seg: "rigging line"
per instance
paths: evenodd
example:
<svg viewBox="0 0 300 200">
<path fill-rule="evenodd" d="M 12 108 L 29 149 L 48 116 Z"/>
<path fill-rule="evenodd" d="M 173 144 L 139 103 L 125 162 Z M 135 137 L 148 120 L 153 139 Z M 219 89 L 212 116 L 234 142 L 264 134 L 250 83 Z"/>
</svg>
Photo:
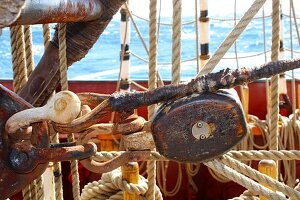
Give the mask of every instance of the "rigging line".
<svg viewBox="0 0 300 200">
<path fill-rule="evenodd" d="M 290 16 L 290 14 L 288 14 L 282 13 L 283 16 L 289 18 Z M 294 17 L 297 19 L 300 19 L 300 17 L 299 17 L 295 15 Z"/>
<path fill-rule="evenodd" d="M 291 55 L 291 59 L 293 59 L 294 56 L 293 51 L 294 47 L 293 42 L 293 37 L 292 23 L 292 19 L 291 14 L 292 16 L 292 9 L 293 11 L 293 16 L 295 21 L 295 14 L 294 11 L 293 0 L 290 0 L 290 24 L 289 22 L 290 28 L 290 40 L 291 52 L 290 50 Z M 295 77 L 294 70 L 292 70 L 292 101 L 293 99 L 292 105 L 292 109 L 293 113 L 295 113 L 296 107 L 296 98 L 295 89 L 296 91 L 295 82 Z M 294 114 L 293 117 L 293 124 L 295 127 L 296 123 L 296 119 Z M 295 26 L 297 27 L 297 25 L 296 21 L 295 22 Z M 299 42 L 299 38 L 298 36 L 298 40 Z"/>
<path fill-rule="evenodd" d="M 129 9 L 127 2 L 124 3 L 126 4 L 124 4 L 127 10 L 132 23 L 135 29 L 135 31 L 136 31 L 143 46 L 148 56 L 149 56 L 149 50 L 141 33 L 134 18 L 133 19 L 132 13 Z M 161 77 L 158 71 L 157 70 L 157 74 L 160 78 Z M 142 60 L 145 60 L 141 58 L 139 58 Z"/>
<path fill-rule="evenodd" d="M 237 41 L 235 41 L 234 44 L 235 57 L 237 68 L 238 70 L 239 68 L 238 53 L 237 52 Z M 234 0 L 234 20 L 235 18 L 234 22 L 234 26 L 236 26 L 236 16 L 237 2 L 238 1 Z"/>
<path fill-rule="evenodd" d="M 264 4 L 267 0 L 256 0 L 250 7 L 243 16 L 242 18 L 237 24 L 231 32 L 230 32 L 222 43 L 205 65 L 202 69 L 197 75 L 197 77 L 202 76 L 200 75 L 206 74 L 212 71 L 235 41 L 245 29 Z"/>
<path fill-rule="evenodd" d="M 266 53 L 268 53 L 272 50 L 269 50 L 261 52 L 254 54 L 253 54 L 242 56 L 238 56 L 238 59 L 244 59 L 260 56 Z M 131 52 L 131 55 L 140 60 L 146 63 L 149 63 L 149 61 L 138 55 L 133 52 Z M 195 61 L 196 59 L 196 57 L 194 57 L 192 58 L 186 59 L 181 61 L 181 63 L 183 63 L 191 61 Z M 170 65 L 173 63 L 169 62 L 160 62 L 156 64 L 160 65 Z M 234 57 L 224 57 L 221 59 L 226 60 L 232 60 L 237 58 Z M 300 53 L 300 52 L 296 52 L 296 53 Z M 289 50 L 288 48 L 287 50 Z"/>
<path fill-rule="evenodd" d="M 144 47 L 144 48 L 146 52 L 148 56 L 149 54 L 149 50 L 141 33 L 132 15 L 132 13 L 129 9 L 127 2 L 124 3 L 126 4 L 124 4 L 127 10 L 132 23 L 133 24 L 136 31 L 139 37 L 141 42 Z"/>
<path fill-rule="evenodd" d="M 132 15 L 135 17 L 144 21 L 149 22 L 149 19 L 142 17 L 137 15 L 132 12 Z M 195 20 L 191 20 L 193 21 L 182 22 L 181 25 L 191 25 L 195 23 Z M 172 23 L 160 22 L 161 21 L 157 22 L 158 25 L 171 26 L 172 26 Z"/>
<path fill-rule="evenodd" d="M 197 5 L 198 0 L 195 0 L 195 25 L 196 41 L 196 56 L 197 68 L 197 72 L 198 74 L 200 70 L 199 59 L 199 32 L 198 27 L 199 29 L 198 24 L 198 3 Z"/>
<path fill-rule="evenodd" d="M 145 87 L 134 81 L 130 79 L 130 82 L 137 87 L 145 91 L 147 91 L 149 90 Z"/>
<path fill-rule="evenodd" d="M 233 18 L 222 18 L 214 17 L 210 17 L 211 20 L 216 21 L 235 21 L 235 19 Z M 253 20 L 256 20 L 264 18 L 271 18 L 271 15 L 267 15 L 265 16 L 261 16 L 253 17 Z M 237 18 L 237 20 L 241 20 L 241 18 Z"/>
<path fill-rule="evenodd" d="M 235 19 L 233 18 L 225 18 L 211 17 L 210 15 L 210 19 L 214 21 L 235 21 Z M 142 17 L 137 15 L 132 12 L 132 16 L 133 16 L 139 19 L 144 21 L 149 22 L 149 19 Z M 190 21 L 182 22 L 182 26 L 190 25 L 194 24 L 197 20 L 192 20 Z M 172 26 L 172 23 L 162 22 L 158 22 L 161 24 L 160 25 L 168 26 Z M 264 16 L 256 16 L 258 17 L 254 17 L 253 20 L 256 20 L 264 18 L 262 17 Z M 265 16 L 264 17 L 265 18 L 271 18 L 271 15 L 267 15 Z M 239 20 L 242 18 L 237 18 L 237 20 Z M 284 15 L 287 16 L 289 15 Z M 299 19 L 300 19 L 300 18 L 296 18 Z"/>
<path fill-rule="evenodd" d="M 263 42 L 264 46 L 263 44 L 264 50 L 265 63 L 266 61 L 267 63 L 267 58 L 266 43 L 266 37 L 265 22 L 265 18 L 262 18 L 263 22 Z M 262 12 L 263 17 L 265 14 L 264 10 L 264 6 L 263 5 Z"/>
<path fill-rule="evenodd" d="M 157 26 L 158 24 L 157 31 L 157 45 L 159 41 L 160 32 L 160 28 L 161 16 L 161 0 L 159 0 L 159 10 L 158 21 Z"/>
<path fill-rule="evenodd" d="M 300 54 L 300 51 L 295 50 L 293 49 L 285 48 L 286 51 L 290 51 L 294 53 Z"/>
<path fill-rule="evenodd" d="M 300 46 L 300 39 L 298 25 L 296 17 L 294 5 L 293 0 L 290 1 L 291 5 L 291 8 L 293 13 L 293 17 L 296 29 L 298 39 L 298 43 Z M 291 13 L 290 14 L 291 16 Z"/>
</svg>

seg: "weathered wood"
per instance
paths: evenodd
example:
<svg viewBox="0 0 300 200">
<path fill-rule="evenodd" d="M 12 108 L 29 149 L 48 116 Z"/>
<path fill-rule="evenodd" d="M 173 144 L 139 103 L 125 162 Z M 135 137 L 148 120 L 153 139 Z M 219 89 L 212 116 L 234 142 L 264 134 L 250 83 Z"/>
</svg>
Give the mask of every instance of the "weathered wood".
<svg viewBox="0 0 300 200">
<path fill-rule="evenodd" d="M 283 73 L 283 72 L 295 69 L 300 67 L 300 59 L 295 59 L 293 60 L 287 60 L 275 61 L 267 63 L 258 67 L 250 68 L 251 69 L 243 68 L 232 70 L 228 68 L 220 71 L 216 73 L 210 73 L 192 80 L 192 81 L 186 83 L 182 83 L 174 85 L 169 85 L 149 91 L 144 92 L 140 92 L 121 94 L 117 93 L 113 94 L 109 99 L 109 101 L 113 111 L 118 111 L 131 110 L 143 106 L 154 104 L 161 102 L 167 101 L 173 99 L 179 98 L 195 93 L 201 94 L 207 92 L 215 92 L 220 89 L 226 89 L 252 82 L 263 78 L 267 78 L 277 74 Z"/>
<path fill-rule="evenodd" d="M 160 107 L 152 124 L 152 132 L 157 150 L 164 156 L 169 159 L 184 162 L 202 162 L 220 155 L 229 150 L 239 142 L 247 133 L 247 126 L 239 98 L 227 93 L 222 92 L 216 94 L 212 93 L 196 94 L 191 95 L 166 104 Z"/>
</svg>

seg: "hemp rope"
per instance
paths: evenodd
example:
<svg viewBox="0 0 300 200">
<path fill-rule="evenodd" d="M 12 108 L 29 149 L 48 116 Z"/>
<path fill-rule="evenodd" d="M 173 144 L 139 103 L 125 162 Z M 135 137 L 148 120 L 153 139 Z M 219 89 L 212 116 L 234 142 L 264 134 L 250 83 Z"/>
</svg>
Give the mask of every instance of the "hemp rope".
<svg viewBox="0 0 300 200">
<path fill-rule="evenodd" d="M 241 174 L 227 166 L 216 160 L 214 160 L 204 163 L 207 166 L 223 174 L 227 177 L 228 177 L 235 182 L 250 190 L 250 191 L 254 191 L 269 198 L 273 200 L 278 199 L 286 199 L 286 198 L 281 196 L 275 192 L 274 192 L 267 188 L 263 186 L 249 178 Z"/>
<path fill-rule="evenodd" d="M 91 182 L 84 186 L 82 191 L 81 198 L 83 200 L 100 199 L 98 200 L 115 199 L 123 199 L 123 192 L 126 191 L 126 192 L 139 194 L 141 199 L 146 199 L 145 195 L 148 189 L 147 180 L 143 176 L 139 175 L 139 184 L 128 183 L 127 181 L 122 179 L 122 174 L 120 168 L 118 168 L 110 172 L 102 174 L 101 180 Z M 162 196 L 157 186 L 155 186 L 155 200 L 162 200 Z"/>
<path fill-rule="evenodd" d="M 182 172 L 181 165 L 180 163 L 176 163 L 178 164 L 178 169 L 177 180 L 173 189 L 169 191 L 167 189 L 167 183 L 166 185 L 167 180 L 166 179 L 169 162 L 170 161 L 161 161 L 157 163 L 157 183 L 162 192 L 164 196 L 175 196 L 178 192 L 180 188 L 182 181 Z"/>
<path fill-rule="evenodd" d="M 66 45 L 66 25 L 65 23 L 61 23 L 60 25 L 59 23 L 59 30 L 58 34 L 59 40 L 59 52 L 60 70 L 60 74 L 61 86 L 62 90 L 68 90 L 67 71 L 67 66 Z M 75 200 L 79 200 L 80 198 L 80 185 L 79 178 L 78 165 L 78 161 L 76 160 L 72 160 L 71 162 L 70 160 L 71 165 L 72 183 L 72 187 L 73 197 Z M 73 142 L 75 141 L 74 134 L 72 134 L 74 133 L 68 134 L 68 140 L 69 142 Z"/>
<path fill-rule="evenodd" d="M 28 39 L 24 41 L 24 37 L 23 26 L 16 26 L 12 28 L 11 29 L 11 41 L 12 55 L 13 71 L 14 77 L 13 75 L 14 91 L 18 92 L 23 86 L 27 81 L 27 68 L 26 64 L 25 55 L 25 42 L 29 43 L 28 42 Z M 36 184 L 34 180 L 32 183 L 25 187 L 22 191 L 23 196 L 25 200 L 30 199 L 36 200 L 37 196 L 36 197 L 37 191 Z M 32 46 L 28 48 L 31 48 L 31 54 L 32 52 Z M 30 29 L 29 32 L 30 34 Z M 27 33 L 28 35 L 28 30 Z"/>
<path fill-rule="evenodd" d="M 181 9 L 182 4 L 181 0 L 173 0 L 173 15 L 172 38 L 172 83 L 178 83 L 180 82 L 180 78 L 181 50 Z M 158 173 L 157 176 L 158 180 L 158 184 L 162 190 L 164 195 L 167 196 L 174 196 L 179 190 L 181 185 L 182 179 L 182 174 L 181 165 L 182 164 L 178 163 L 178 177 L 176 183 L 174 187 L 171 191 L 167 191 L 166 184 L 166 178 L 165 178 L 167 173 L 169 161 L 161 161 L 158 165 L 158 170 L 157 168 Z M 151 111 L 150 116 L 149 114 L 151 120 L 155 111 Z M 150 34 L 154 32 L 155 31 L 150 31 Z M 151 81 L 150 80 L 150 75 L 149 77 L 149 82 L 153 82 Z M 150 23 L 151 21 L 151 15 L 150 13 Z M 155 29 L 156 27 L 156 21 L 155 23 Z M 156 83 L 156 79 L 154 83 L 155 85 Z M 155 75 L 152 76 L 156 76 L 156 73 Z M 150 7 L 151 9 L 151 4 Z"/>
<path fill-rule="evenodd" d="M 228 152 L 224 155 L 227 155 L 235 159 L 247 161 L 254 160 L 258 161 L 263 159 L 280 160 L 300 160 L 300 150 L 243 150 L 237 151 L 233 150 Z M 95 161 L 100 162 L 108 161 L 124 153 L 124 151 L 111 151 L 109 152 L 103 151 L 99 152 L 97 152 L 94 156 L 90 157 Z M 167 160 L 166 158 L 155 151 L 151 151 L 151 155 L 150 156 L 147 160 L 153 160 L 160 161 Z"/>
<path fill-rule="evenodd" d="M 24 25 L 24 32 L 25 50 L 26 60 L 27 72 L 28 78 L 32 72 L 34 68 L 33 52 L 32 49 L 32 35 L 31 26 L 29 25 Z"/>
<path fill-rule="evenodd" d="M 259 197 L 255 196 L 256 195 L 252 192 L 248 190 L 245 190 L 239 197 L 235 197 L 229 200 L 259 200 Z"/>
<path fill-rule="evenodd" d="M 148 90 L 152 90 L 156 88 L 157 76 L 156 78 L 157 70 L 157 28 L 156 24 L 157 20 L 157 0 L 150 0 L 150 8 L 149 16 L 150 20 L 149 27 L 149 67 Z M 152 200 L 156 199 L 155 198 L 156 192 L 155 193 L 156 177 L 156 161 L 152 160 L 154 161 L 148 161 L 147 164 L 147 171 L 148 177 L 147 175 L 148 183 L 148 190 L 146 195 L 147 199 Z M 152 120 L 154 116 L 154 112 L 156 105 L 152 105 L 148 107 L 148 120 Z"/>
<path fill-rule="evenodd" d="M 269 119 L 270 117 L 270 149 L 275 150 L 279 149 L 278 148 L 278 130 L 279 108 L 279 89 L 278 85 L 279 81 L 279 75 L 276 75 L 271 78 L 270 95 L 270 114 Z M 273 61 L 278 60 L 279 51 L 280 31 L 280 4 L 279 0 L 273 0 L 272 3 L 272 43 L 271 60 Z"/>
<path fill-rule="evenodd" d="M 247 165 L 225 155 L 220 160 L 222 163 L 243 174 L 247 176 L 252 179 L 259 181 L 259 183 L 264 184 L 266 184 L 272 188 L 285 194 L 291 197 L 298 199 L 300 198 L 300 192 L 295 191 L 292 187 L 287 186 L 280 182 L 276 180 L 275 180 L 268 176 L 259 172 L 260 171 L 255 170 Z"/>
<path fill-rule="evenodd" d="M 201 76 L 208 73 L 212 71 L 225 54 L 232 45 L 247 26 L 255 15 L 257 14 L 260 9 L 264 4 L 266 0 L 256 0 L 247 11 L 241 19 L 218 48 L 199 73 L 198 73 L 197 77 Z"/>
<path fill-rule="evenodd" d="M 44 24 L 42 25 L 43 31 L 43 40 L 44 48 L 45 50 L 47 46 L 50 41 L 50 29 L 49 24 Z"/>
<path fill-rule="evenodd" d="M 14 92 L 18 92 L 27 81 L 27 73 L 25 57 L 25 50 L 23 26 L 16 26 L 12 28 L 11 29 L 11 39 L 12 55 L 13 71 Z M 25 200 L 30 199 L 36 200 L 36 188 L 35 181 L 32 182 L 32 183 L 25 187 L 22 191 L 23 197 Z"/>
<path fill-rule="evenodd" d="M 25 57 L 25 48 L 24 37 L 23 26 L 16 26 L 16 38 L 15 38 L 17 42 L 17 59 L 19 75 L 19 82 L 17 86 L 16 91 L 18 93 L 20 89 L 24 86 L 28 79 L 27 74 L 26 62 Z"/>
<path fill-rule="evenodd" d="M 10 34 L 11 50 L 12 60 L 13 76 L 13 87 L 15 91 L 15 87 L 16 89 L 19 81 L 18 71 L 17 56 L 17 51 L 16 34 L 16 26 L 12 26 L 14 27 L 10 27 Z"/>
<path fill-rule="evenodd" d="M 31 26 L 29 25 L 24 25 L 24 34 L 25 50 L 25 54 L 27 73 L 27 77 L 29 77 L 32 72 L 34 68 L 33 52 L 32 41 L 32 35 Z M 44 199 L 44 192 L 43 185 L 42 176 L 41 176 L 35 180 L 31 185 L 30 187 L 32 191 L 31 192 L 31 198 L 34 199 L 40 200 Z"/>
<path fill-rule="evenodd" d="M 172 39 L 172 83 L 179 83 L 180 81 L 180 74 L 181 56 L 181 19 L 182 5 L 182 1 L 180 0 L 173 0 L 173 14 Z"/>
</svg>

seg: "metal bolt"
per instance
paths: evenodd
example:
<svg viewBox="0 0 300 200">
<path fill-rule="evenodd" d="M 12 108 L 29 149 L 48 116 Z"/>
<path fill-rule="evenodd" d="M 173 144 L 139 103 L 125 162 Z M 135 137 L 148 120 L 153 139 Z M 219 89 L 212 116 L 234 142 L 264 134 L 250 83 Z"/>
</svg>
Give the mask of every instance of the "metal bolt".
<svg viewBox="0 0 300 200">
<path fill-rule="evenodd" d="M 202 121 L 199 121 L 193 125 L 192 130 L 192 134 L 195 138 L 199 140 L 203 140 L 209 137 L 210 135 L 210 131 L 209 126 L 206 122 Z"/>
<path fill-rule="evenodd" d="M 198 122 L 197 125 L 200 129 L 201 128 L 203 127 L 203 124 L 200 122 Z"/>
</svg>

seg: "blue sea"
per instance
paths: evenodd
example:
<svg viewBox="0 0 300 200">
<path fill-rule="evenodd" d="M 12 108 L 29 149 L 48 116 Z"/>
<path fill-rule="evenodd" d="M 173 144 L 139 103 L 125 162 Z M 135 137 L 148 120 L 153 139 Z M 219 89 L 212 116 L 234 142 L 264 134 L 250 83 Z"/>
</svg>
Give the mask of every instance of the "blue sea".
<svg viewBox="0 0 300 200">
<path fill-rule="evenodd" d="M 72 65 L 67 73 L 70 80 L 115 80 L 118 78 L 120 63 L 119 59 L 120 47 L 120 22 L 119 15 L 116 15 L 100 38 L 84 59 Z M 236 47 L 233 45 L 229 51 L 218 65 L 215 71 L 225 67 L 235 68 L 240 67 L 250 67 L 262 64 L 270 60 L 271 38 L 271 17 L 265 18 L 265 38 L 266 44 L 265 48 L 268 53 L 264 54 L 263 20 L 261 18 L 253 20 L 236 42 Z M 182 26 L 182 36 L 181 58 L 182 62 L 181 71 L 182 80 L 187 80 L 194 77 L 196 74 L 195 48 L 196 44 L 195 39 L 195 23 Z M 158 71 L 164 80 L 171 80 L 172 40 L 172 26 L 168 25 L 160 25 L 159 30 L 158 55 Z M 132 53 L 144 59 L 142 60 L 132 55 L 131 57 L 130 78 L 134 80 L 144 80 L 148 78 L 148 63 L 144 60 L 148 60 L 147 54 L 140 40 L 138 35 L 135 31 L 133 25 L 131 25 L 131 36 L 130 49 Z M 210 21 L 210 42 L 209 44 L 210 54 L 213 54 L 221 43 L 232 29 L 234 25 L 234 20 L 227 21 L 223 21 L 213 18 Z M 2 30 L 2 34 L 0 37 L 0 79 L 12 79 L 12 71 L 10 41 L 9 31 L 7 28 Z M 34 49 L 34 60 L 37 64 L 44 51 L 41 25 L 33 25 L 32 29 Z M 284 34 L 283 40 L 285 49 L 284 56 L 285 59 L 291 58 L 290 20 L 287 16 L 283 16 Z M 148 45 L 148 23 L 143 19 L 135 18 L 138 27 L 147 45 Z M 296 33 L 295 25 L 292 23 L 294 58 L 299 57 L 300 50 Z M 160 22 L 167 23 L 172 23 L 171 17 L 163 17 Z M 183 23 L 193 21 L 195 17 L 183 17 Z M 54 25 L 51 25 L 53 33 Z M 237 63 L 236 56 L 239 58 Z M 297 70 L 296 74 L 300 76 Z"/>
</svg>

